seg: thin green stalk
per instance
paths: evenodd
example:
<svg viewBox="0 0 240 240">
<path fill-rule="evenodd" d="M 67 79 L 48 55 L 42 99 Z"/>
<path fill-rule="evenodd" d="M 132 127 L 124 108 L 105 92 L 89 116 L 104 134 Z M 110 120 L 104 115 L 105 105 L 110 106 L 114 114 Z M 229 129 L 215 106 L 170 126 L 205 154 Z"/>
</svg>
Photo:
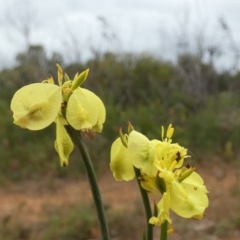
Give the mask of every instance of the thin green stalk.
<svg viewBox="0 0 240 240">
<path fill-rule="evenodd" d="M 140 170 L 134 167 L 134 169 L 138 184 L 139 188 L 141 194 L 144 207 L 145 211 L 146 219 L 147 229 L 146 234 L 146 240 L 153 240 L 153 225 L 151 224 L 149 224 L 149 220 L 152 216 L 152 212 L 148 196 L 147 192 L 141 187 L 140 179 L 139 179 L 141 176 Z"/>
<path fill-rule="evenodd" d="M 98 218 L 100 226 L 102 238 L 104 240 L 108 240 L 110 239 L 109 235 L 107 222 L 106 220 L 105 213 L 97 181 L 95 173 L 90 157 L 86 148 L 84 144 L 81 136 L 79 132 L 71 127 L 72 126 L 65 126 L 66 129 L 68 133 L 71 137 L 75 144 L 79 149 L 81 153 L 86 170 L 88 175 L 88 179 L 91 187 L 92 194 L 95 204 L 97 210 Z"/>
<path fill-rule="evenodd" d="M 166 221 L 161 225 L 161 229 L 160 240 L 167 240 L 167 233 L 168 225 L 168 221 Z"/>
<path fill-rule="evenodd" d="M 159 190 L 162 194 L 163 196 L 164 192 L 166 192 L 166 185 L 164 179 L 158 176 L 157 176 L 156 180 L 156 184 Z M 167 234 L 168 226 L 168 222 L 166 221 L 162 224 L 161 225 L 161 229 L 160 240 L 167 240 Z"/>
</svg>

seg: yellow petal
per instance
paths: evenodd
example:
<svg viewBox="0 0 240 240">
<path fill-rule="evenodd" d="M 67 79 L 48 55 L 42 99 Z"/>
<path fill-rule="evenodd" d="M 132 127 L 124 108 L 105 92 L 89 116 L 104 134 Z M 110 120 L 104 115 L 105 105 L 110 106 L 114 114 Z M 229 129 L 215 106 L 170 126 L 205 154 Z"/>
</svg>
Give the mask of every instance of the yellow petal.
<svg viewBox="0 0 240 240">
<path fill-rule="evenodd" d="M 70 97 L 68 102 L 66 116 L 67 120 L 72 127 L 78 130 L 92 129 L 93 126 L 95 126 L 98 120 L 98 110 L 91 100 L 83 92 L 81 88 L 77 88 Z"/>
<path fill-rule="evenodd" d="M 56 124 L 57 129 L 56 134 L 56 139 L 54 143 L 55 150 L 57 151 L 59 155 L 60 161 L 61 166 L 67 166 L 68 164 L 69 155 L 70 155 L 73 150 L 74 146 L 71 140 L 71 139 L 66 131 L 64 126 L 61 122 L 60 118 L 58 118 Z"/>
<path fill-rule="evenodd" d="M 171 167 L 174 161 L 177 161 L 177 163 L 174 168 L 178 168 L 182 166 L 184 162 L 184 160 L 187 156 L 187 149 L 184 148 L 177 144 L 173 144 L 169 142 L 163 142 L 155 140 L 152 140 L 153 145 L 154 144 L 156 151 L 157 158 L 160 160 L 163 160 L 167 170 L 172 170 Z"/>
<path fill-rule="evenodd" d="M 53 121 L 56 123 L 58 119 L 59 119 L 62 125 L 68 125 L 68 124 L 67 120 L 66 120 L 61 112 L 59 112 L 57 118 Z"/>
<path fill-rule="evenodd" d="M 155 176 L 157 172 L 157 169 L 154 163 L 155 158 L 156 156 L 154 147 L 150 140 L 142 134 L 136 131 L 132 131 L 129 135 L 128 142 L 128 157 L 132 162 L 135 167 L 141 169 L 142 173 L 143 173 L 149 176 Z"/>
<path fill-rule="evenodd" d="M 203 183 L 202 179 L 197 173 L 193 172 L 189 177 L 185 179 L 180 183 L 177 184 L 181 185 L 181 188 L 182 188 L 181 192 L 179 190 L 180 188 L 176 189 L 173 184 L 173 188 L 170 189 L 171 207 L 174 212 L 183 217 L 188 218 L 194 217 L 197 216 L 202 216 L 209 203 L 208 198 L 206 193 L 206 189 Z M 186 194 L 186 196 L 182 195 L 181 193 L 183 190 Z"/>
<path fill-rule="evenodd" d="M 200 188 L 203 192 L 208 193 L 208 189 L 207 191 L 205 184 L 204 186 L 204 182 L 202 178 L 198 173 L 194 172 L 192 172 L 191 175 L 183 180 L 182 183 L 186 184 L 193 185 L 198 188 Z"/>
<path fill-rule="evenodd" d="M 171 123 L 168 127 L 167 131 L 166 136 L 168 139 L 171 139 L 174 132 L 174 128 L 173 128 Z"/>
<path fill-rule="evenodd" d="M 167 222 L 172 223 L 169 212 L 170 208 L 170 198 L 169 193 L 165 192 L 162 197 L 158 204 L 159 213 L 157 217 L 154 217 L 150 218 L 149 223 L 157 225 L 160 225 L 166 221 L 169 221 Z"/>
<path fill-rule="evenodd" d="M 152 194 L 156 194 L 155 195 L 159 194 L 159 190 L 156 185 L 156 177 L 150 177 L 146 175 L 142 175 L 141 178 L 142 176 L 141 183 L 140 181 L 142 188 L 143 188 L 148 192 Z"/>
<path fill-rule="evenodd" d="M 120 138 L 117 138 L 113 143 L 111 147 L 111 157 L 110 168 L 116 180 L 120 181 L 123 180 L 127 181 L 133 179 L 135 175 L 132 163 L 128 160 L 127 155 L 127 149 L 122 143 Z"/>
<path fill-rule="evenodd" d="M 62 99 L 61 90 L 58 86 L 51 84 L 34 83 L 23 87 L 15 93 L 11 102 L 11 109 L 13 112 L 14 123 L 22 128 L 26 128 L 32 130 L 39 130 L 44 128 L 51 124 L 55 119 L 60 109 Z"/>
<path fill-rule="evenodd" d="M 103 123 L 105 122 L 106 116 L 106 112 L 105 107 L 103 103 L 99 97 L 95 94 L 87 89 L 81 88 L 82 92 L 83 90 L 84 95 L 88 97 L 92 102 L 95 107 L 95 110 L 98 111 L 98 119 L 96 124 L 94 125 L 92 130 L 95 132 L 101 132 L 103 127 Z"/>
</svg>

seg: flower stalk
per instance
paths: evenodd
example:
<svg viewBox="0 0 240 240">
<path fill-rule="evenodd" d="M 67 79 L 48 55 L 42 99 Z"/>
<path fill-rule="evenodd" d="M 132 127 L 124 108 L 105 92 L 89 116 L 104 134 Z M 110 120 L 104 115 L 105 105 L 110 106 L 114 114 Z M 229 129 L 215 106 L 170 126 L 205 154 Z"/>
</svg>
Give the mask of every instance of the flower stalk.
<svg viewBox="0 0 240 240">
<path fill-rule="evenodd" d="M 165 221 L 161 226 L 160 240 L 167 240 L 168 230 L 168 221 Z"/>
<path fill-rule="evenodd" d="M 94 201 L 97 211 L 98 218 L 101 231 L 102 239 L 104 240 L 108 240 L 110 239 L 109 234 L 108 227 L 105 215 L 105 213 L 102 201 L 101 196 L 96 177 L 95 173 L 90 157 L 86 148 L 84 144 L 81 136 L 79 132 L 70 126 L 68 125 L 65 127 L 68 133 L 71 137 L 73 141 L 78 148 L 82 156 L 83 161 L 87 172 L 88 178 L 90 185 Z"/>
<path fill-rule="evenodd" d="M 149 200 L 148 195 L 145 189 L 142 188 L 140 180 L 141 174 L 140 170 L 134 167 L 134 169 L 136 177 L 138 184 L 142 199 L 145 211 L 146 221 L 147 228 L 146 235 L 146 240 L 153 240 L 153 225 L 149 223 L 149 219 L 152 217 L 152 213 L 150 204 Z"/>
</svg>

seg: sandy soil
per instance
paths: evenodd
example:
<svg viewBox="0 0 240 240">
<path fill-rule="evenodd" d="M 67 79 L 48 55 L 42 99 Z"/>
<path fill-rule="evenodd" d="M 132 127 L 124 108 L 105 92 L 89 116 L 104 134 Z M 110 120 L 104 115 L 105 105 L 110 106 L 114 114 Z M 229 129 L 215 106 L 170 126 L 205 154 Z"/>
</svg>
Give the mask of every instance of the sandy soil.
<svg viewBox="0 0 240 240">
<path fill-rule="evenodd" d="M 222 161 L 208 159 L 204 164 L 197 165 L 197 170 L 202 176 L 209 191 L 210 205 L 206 212 L 205 218 L 201 221 L 194 221 L 186 220 L 178 226 L 177 222 L 175 223 L 176 231 L 169 239 L 187 239 L 178 235 L 179 231 L 190 228 L 190 232 L 187 236 L 192 237 L 198 232 L 204 231 L 205 234 L 203 239 L 209 239 L 216 240 L 224 239 L 235 240 L 240 239 L 240 230 L 236 219 L 240 219 L 240 163 L 225 163 Z M 62 180 L 43 181 L 33 182 L 9 183 L 0 190 L 0 204 L 1 208 L 0 215 L 0 219 L 5 219 L 9 216 L 13 216 L 17 215 L 24 224 L 30 224 L 37 222 L 45 217 L 44 208 L 51 206 L 72 206 L 82 202 L 87 202 L 92 200 L 88 180 L 84 178 L 80 180 L 70 180 L 66 181 Z M 124 182 L 116 182 L 109 171 L 99 177 L 99 184 L 101 191 L 104 204 L 109 208 L 120 209 L 124 209 L 134 207 L 132 203 L 140 198 L 136 181 Z M 186 224 L 186 221 L 190 221 L 190 225 Z"/>
</svg>

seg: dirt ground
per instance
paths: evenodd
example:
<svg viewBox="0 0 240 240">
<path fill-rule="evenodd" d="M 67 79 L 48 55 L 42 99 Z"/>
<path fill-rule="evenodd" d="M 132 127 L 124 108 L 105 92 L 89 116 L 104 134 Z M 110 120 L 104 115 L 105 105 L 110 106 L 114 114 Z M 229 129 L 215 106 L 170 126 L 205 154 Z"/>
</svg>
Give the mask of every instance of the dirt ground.
<svg viewBox="0 0 240 240">
<path fill-rule="evenodd" d="M 204 237 L 195 237 L 195 239 L 204 239 L 219 240 L 223 239 L 236 240 L 240 239 L 240 163 L 225 163 L 222 161 L 209 159 L 203 163 L 197 165 L 197 172 L 201 174 L 209 191 L 210 205 L 206 212 L 206 215 L 202 221 L 194 220 L 185 220 L 178 225 L 178 217 L 174 217 L 174 228 L 176 231 L 168 238 L 173 240 L 182 239 L 190 239 L 204 232 Z M 82 202 L 92 201 L 88 180 L 84 178 L 80 180 L 58 180 L 46 181 L 26 181 L 18 184 L 10 182 L 0 190 L 0 204 L 1 208 L 0 215 L 0 220 L 17 214 L 24 224 L 31 224 L 44 217 L 43 213 L 46 206 L 72 206 Z M 110 171 L 99 176 L 99 184 L 101 191 L 104 204 L 109 208 L 116 209 L 123 209 L 134 207 L 132 203 L 140 198 L 136 181 L 124 182 L 119 182 L 115 181 Z M 184 238 L 182 234 L 185 230 L 189 232 Z"/>
</svg>

